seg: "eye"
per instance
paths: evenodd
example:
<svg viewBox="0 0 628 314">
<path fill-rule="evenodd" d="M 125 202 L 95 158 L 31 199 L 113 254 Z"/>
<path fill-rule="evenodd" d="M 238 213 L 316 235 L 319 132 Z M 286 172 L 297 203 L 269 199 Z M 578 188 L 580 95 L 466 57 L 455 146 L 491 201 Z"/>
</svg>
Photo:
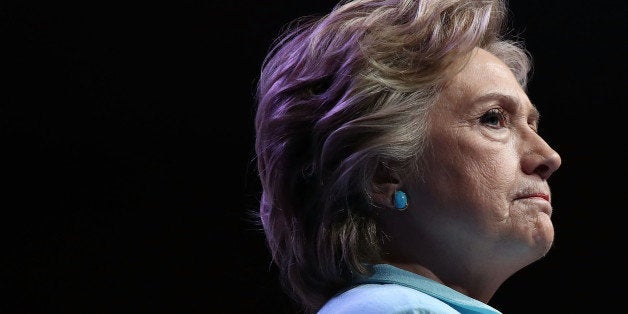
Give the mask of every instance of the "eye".
<svg viewBox="0 0 628 314">
<path fill-rule="evenodd" d="M 529 125 L 531 130 L 532 130 L 536 133 L 538 134 L 539 133 L 538 128 L 538 124 L 536 123 L 530 123 Z"/>
<path fill-rule="evenodd" d="M 488 111 L 482 115 L 479 119 L 480 123 L 487 125 L 491 127 L 496 128 L 505 127 L 507 121 L 507 117 L 503 110 L 497 108 L 493 108 Z"/>
</svg>

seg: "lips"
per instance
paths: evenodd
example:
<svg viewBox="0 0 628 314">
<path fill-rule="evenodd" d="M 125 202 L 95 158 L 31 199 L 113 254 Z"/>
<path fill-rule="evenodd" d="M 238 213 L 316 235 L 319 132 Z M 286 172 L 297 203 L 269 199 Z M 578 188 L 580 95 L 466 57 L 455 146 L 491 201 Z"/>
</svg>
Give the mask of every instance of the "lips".
<svg viewBox="0 0 628 314">
<path fill-rule="evenodd" d="M 542 199 L 548 202 L 550 202 L 550 193 L 545 191 L 547 190 L 546 189 L 540 188 L 527 187 L 522 189 L 521 189 L 516 193 L 515 194 L 514 200 L 527 199 L 536 199 L 534 198 Z"/>
<path fill-rule="evenodd" d="M 524 193 L 514 199 L 527 202 L 531 202 L 539 204 L 541 211 L 551 216 L 552 211 L 552 207 L 550 203 L 550 195 L 542 192 L 531 192 L 527 193 Z"/>
<path fill-rule="evenodd" d="M 548 194 L 542 193 L 530 193 L 532 194 L 527 194 L 523 196 L 517 198 L 517 199 L 534 198 L 541 198 L 549 202 L 550 198 Z"/>
</svg>

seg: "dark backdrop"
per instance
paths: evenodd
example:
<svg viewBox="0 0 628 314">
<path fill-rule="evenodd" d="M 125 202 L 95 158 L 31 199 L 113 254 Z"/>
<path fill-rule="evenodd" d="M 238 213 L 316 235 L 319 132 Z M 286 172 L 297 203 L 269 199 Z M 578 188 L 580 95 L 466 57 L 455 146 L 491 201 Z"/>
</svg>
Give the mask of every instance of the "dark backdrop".
<svg viewBox="0 0 628 314">
<path fill-rule="evenodd" d="M 253 158 L 253 89 L 263 55 L 283 24 L 300 15 L 324 13 L 332 7 L 333 1 L 178 1 L 138 4 L 86 1 L 73 3 L 8 1 L 0 3 L 0 101 L 3 197 L 1 216 L 0 313 L 292 313 L 280 289 L 261 233 L 246 213 L 256 209 L 259 191 Z M 625 247 L 625 182 L 626 60 L 625 9 L 591 1 L 511 1 L 512 25 L 534 55 L 535 68 L 528 95 L 542 109 L 542 134 L 563 157 L 563 167 L 553 176 L 556 238 L 555 247 L 546 258 L 521 271 L 505 283 L 490 303 L 505 313 L 583 313 L 589 310 L 618 308 L 624 293 Z"/>
</svg>

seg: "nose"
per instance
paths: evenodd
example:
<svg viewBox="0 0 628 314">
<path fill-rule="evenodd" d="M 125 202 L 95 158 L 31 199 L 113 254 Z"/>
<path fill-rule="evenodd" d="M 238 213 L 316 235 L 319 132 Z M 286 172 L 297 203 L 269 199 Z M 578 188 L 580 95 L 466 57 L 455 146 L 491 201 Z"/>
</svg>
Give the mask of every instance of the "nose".
<svg viewBox="0 0 628 314">
<path fill-rule="evenodd" d="M 562 161 L 560 155 L 537 133 L 532 132 L 528 138 L 530 145 L 524 154 L 522 161 L 522 168 L 525 173 L 531 175 L 537 175 L 546 181 L 560 166 Z"/>
</svg>

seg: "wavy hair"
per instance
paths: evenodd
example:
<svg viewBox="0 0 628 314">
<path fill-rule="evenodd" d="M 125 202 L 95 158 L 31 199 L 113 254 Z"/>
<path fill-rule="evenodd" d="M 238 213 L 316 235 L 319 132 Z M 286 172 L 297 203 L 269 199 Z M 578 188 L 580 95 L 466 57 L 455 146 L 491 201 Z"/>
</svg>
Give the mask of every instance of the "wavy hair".
<svg viewBox="0 0 628 314">
<path fill-rule="evenodd" d="M 354 274 L 368 275 L 368 265 L 382 260 L 372 185 L 376 169 L 382 165 L 392 172 L 420 175 L 420 162 L 428 131 L 427 114 L 446 82 L 463 67 L 474 48 L 480 47 L 496 55 L 508 65 L 524 89 L 531 63 L 529 55 L 519 42 L 505 38 L 507 9 L 504 1 L 476 0 L 355 0 L 339 2 L 327 15 L 304 17 L 293 21 L 275 41 L 263 62 L 256 93 L 255 146 L 258 173 L 262 188 L 259 215 L 273 261 L 278 267 L 284 289 L 307 313 L 317 311 L 329 298 L 348 287 Z"/>
</svg>

